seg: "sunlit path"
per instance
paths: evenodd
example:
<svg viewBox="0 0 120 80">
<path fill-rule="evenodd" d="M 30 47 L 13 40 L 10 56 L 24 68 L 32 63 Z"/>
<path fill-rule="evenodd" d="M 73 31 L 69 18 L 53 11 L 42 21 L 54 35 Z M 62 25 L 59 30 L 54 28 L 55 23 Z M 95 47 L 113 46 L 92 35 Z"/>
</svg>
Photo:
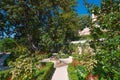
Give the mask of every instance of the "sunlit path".
<svg viewBox="0 0 120 80">
<path fill-rule="evenodd" d="M 55 65 L 56 69 L 53 75 L 51 80 L 69 80 L 68 76 L 68 72 L 67 71 L 68 65 L 67 64 L 72 62 L 72 57 L 68 57 L 70 58 L 63 59 L 59 59 L 60 61 L 58 64 L 56 61 Z"/>
<path fill-rule="evenodd" d="M 67 66 L 64 66 L 56 68 L 56 69 L 52 77 L 52 80 L 69 80 L 68 76 L 67 67 L 69 66 L 65 65 Z"/>
</svg>

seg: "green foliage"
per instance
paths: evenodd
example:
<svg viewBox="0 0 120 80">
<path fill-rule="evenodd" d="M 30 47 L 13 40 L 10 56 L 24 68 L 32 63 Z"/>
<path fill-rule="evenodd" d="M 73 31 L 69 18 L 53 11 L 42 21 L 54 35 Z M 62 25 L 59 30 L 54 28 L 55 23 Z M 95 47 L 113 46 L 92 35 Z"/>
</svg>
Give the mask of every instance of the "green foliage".
<svg viewBox="0 0 120 80">
<path fill-rule="evenodd" d="M 72 52 L 74 52 L 75 48 L 74 50 L 75 46 L 74 44 L 70 44 L 69 42 L 66 43 L 61 46 L 61 48 L 58 53 L 62 54 L 62 53 L 66 54 L 70 54 L 71 56 Z"/>
<path fill-rule="evenodd" d="M 119 49 L 120 45 L 120 22 L 119 24 L 120 19 L 120 15 L 119 10 L 120 12 L 119 8 L 120 2 L 119 0 L 112 0 L 106 1 L 108 0 L 102 0 L 101 5 L 100 7 L 95 6 L 94 5 L 92 9 L 92 13 L 96 15 L 97 16 L 97 20 L 93 22 L 93 24 L 91 28 L 92 34 L 92 35 L 94 39 L 91 45 L 91 47 L 93 47 L 95 49 L 96 53 L 96 59 L 98 63 L 94 71 L 95 72 L 98 74 L 99 74 L 101 80 L 103 79 L 106 80 L 118 80 L 120 79 L 119 75 L 120 76 L 119 72 L 120 70 L 120 66 L 119 62 L 120 58 L 120 47 Z M 95 25 L 96 23 L 100 26 L 99 27 Z M 102 40 L 101 37 L 102 37 L 104 36 L 104 37 Z M 106 32 L 103 31 L 106 30 Z"/>
<path fill-rule="evenodd" d="M 52 63 L 46 63 L 46 66 L 42 68 L 36 70 L 35 68 L 33 72 L 34 76 L 33 74 L 33 79 L 38 80 L 50 80 L 50 77 L 54 71 L 54 64 Z"/>
<path fill-rule="evenodd" d="M 85 52 L 87 53 L 83 53 L 79 55 L 78 54 L 77 60 L 80 61 L 81 64 L 85 67 L 86 71 L 91 72 L 92 72 L 92 71 L 96 65 L 97 64 L 97 60 L 95 59 L 95 55 L 93 53 Z"/>
<path fill-rule="evenodd" d="M 32 68 L 33 62 L 32 63 L 33 59 L 32 57 L 28 57 L 27 55 L 22 55 L 18 58 L 17 58 L 15 62 L 11 62 L 10 61 L 9 66 L 12 67 L 11 73 L 12 75 L 12 80 L 21 79 L 19 80 L 23 79 L 21 80 L 25 80 L 29 79 L 30 80 L 32 77 L 32 70 L 33 66 Z"/>
<path fill-rule="evenodd" d="M 2 71 L 0 71 L 0 79 L 3 80 L 8 80 L 9 79 L 16 80 L 17 77 L 17 80 L 19 79 L 22 80 L 34 80 L 32 79 L 39 80 L 49 80 L 54 71 L 54 64 L 52 63 L 46 63 L 46 66 L 42 67 L 42 66 L 39 68 L 38 69 L 35 65 L 34 68 L 32 65 L 32 70 L 33 68 L 32 72 L 33 73 L 29 72 L 30 69 L 30 66 L 27 65 L 31 65 L 27 62 L 24 62 L 18 65 L 18 62 L 15 66 L 17 67 L 15 69 L 14 67 L 8 70 Z M 23 66 L 22 66 L 20 65 L 25 64 L 27 67 L 24 66 L 25 69 L 26 68 L 24 71 L 23 68 Z M 22 73 L 18 75 L 19 72 L 20 72 Z M 24 74 L 27 73 L 28 71 L 29 73 L 28 74 Z M 29 74 L 32 74 L 30 77 Z M 24 61 L 27 60 L 26 58 Z M 25 70 L 26 72 L 24 72 Z"/>
<path fill-rule="evenodd" d="M 20 79 L 24 80 L 27 79 L 31 79 L 32 73 L 32 64 L 33 66 L 32 62 L 33 60 L 31 59 L 33 59 L 31 55 L 30 57 L 30 52 L 27 48 L 22 46 L 19 46 L 14 49 L 12 51 L 10 55 L 6 60 L 5 62 L 6 64 L 7 65 L 13 68 L 11 70 L 12 80 Z"/>
<path fill-rule="evenodd" d="M 108 79 L 108 78 L 113 79 L 118 79 L 116 80 L 120 79 L 119 74 L 120 69 L 119 68 L 120 65 L 119 62 L 120 59 L 119 58 L 120 55 L 119 52 L 115 51 L 110 52 L 102 49 L 101 50 L 97 52 L 96 57 L 97 60 L 99 60 L 97 65 L 94 70 L 95 73 L 98 74 L 99 74 L 100 78 Z M 107 78 L 106 77 L 107 75 Z"/>
<path fill-rule="evenodd" d="M 80 36 L 80 40 L 89 40 L 93 39 L 92 35 L 82 35 L 84 36 Z"/>
<path fill-rule="evenodd" d="M 67 54 L 61 53 L 63 54 L 59 54 L 55 57 L 60 58 L 69 58 L 69 54 Z"/>
<path fill-rule="evenodd" d="M 34 59 L 33 62 L 37 62 L 43 59 L 48 58 L 48 55 L 46 54 L 35 54 L 37 53 L 33 54 Z"/>
<path fill-rule="evenodd" d="M 72 55 L 76 50 L 76 48 L 79 46 L 76 44 L 71 44 Z"/>
<path fill-rule="evenodd" d="M 15 56 L 16 56 L 16 58 L 20 56 L 21 55 L 31 54 L 30 53 L 30 52 L 26 47 L 22 46 L 17 46 L 19 47 L 14 48 L 11 53 Z"/>
<path fill-rule="evenodd" d="M 43 33 L 43 34 L 40 38 L 40 45 L 38 45 L 42 48 L 39 50 L 46 52 L 50 52 L 50 51 L 52 48 L 51 44 L 52 46 L 54 44 L 54 40 L 53 42 L 48 33 Z"/>
<path fill-rule="evenodd" d="M 72 55 L 74 60 L 72 64 L 73 64 L 73 67 L 75 67 L 75 70 L 79 80 L 86 80 L 87 76 L 91 73 L 93 72 L 93 70 L 97 63 L 97 60 L 95 58 L 95 54 L 93 53 L 93 49 L 91 49 L 88 43 L 83 43 L 85 44 L 79 44 L 78 46 L 82 48 L 82 50 L 81 54 L 77 54 L 80 52 L 77 50 L 76 49 L 76 53 Z"/>
<path fill-rule="evenodd" d="M 30 79 L 28 80 L 37 79 L 39 76 L 39 79 L 37 80 L 48 80 L 50 76 L 50 75 L 47 74 L 51 74 L 53 70 L 53 63 L 47 63 L 49 64 L 40 62 L 39 61 L 46 57 L 47 54 L 38 54 L 36 51 L 36 53 L 31 55 L 27 48 L 23 47 L 24 46 L 20 46 L 13 51 L 15 52 L 11 54 L 13 55 L 11 58 L 7 59 L 8 62 L 7 62 L 10 67 L 12 67 L 11 71 L 12 79 L 13 80 L 19 79 L 22 80 L 26 80 Z M 14 60 L 12 59 L 13 57 L 14 56 Z M 40 74 L 43 73 L 45 74 Z"/>
<path fill-rule="evenodd" d="M 68 75 L 69 75 L 69 78 L 70 80 L 89 80 L 90 77 L 89 77 L 89 75 L 91 72 L 89 72 L 89 70 L 86 69 L 86 65 L 83 65 L 82 62 L 79 62 L 77 63 L 75 62 L 76 67 L 75 68 L 73 64 L 70 63 L 70 64 L 68 65 Z M 94 76 L 92 78 L 95 78 L 96 77 L 97 79 L 94 80 L 98 80 L 98 77 Z M 78 64 L 78 63 L 80 63 Z"/>
<path fill-rule="evenodd" d="M 5 51 L 9 51 L 16 47 L 17 45 L 15 40 L 11 38 L 5 38 L 1 40 L 0 41 L 0 51 L 4 51 L 3 52 Z"/>
<path fill-rule="evenodd" d="M 9 62 L 13 61 L 13 63 L 16 59 L 17 58 L 21 56 L 22 55 L 29 55 L 30 53 L 30 52 L 26 47 L 22 46 L 19 46 L 11 50 L 11 54 L 9 56 L 5 61 L 5 64 L 8 65 L 9 63 Z"/>
<path fill-rule="evenodd" d="M 81 15 L 83 16 L 78 16 L 79 29 L 78 27 L 79 30 L 83 30 L 84 28 L 92 26 L 91 25 L 91 17 L 88 15 Z"/>
<path fill-rule="evenodd" d="M 80 44 L 82 45 L 78 45 L 82 48 L 82 53 L 81 54 L 77 54 L 80 52 L 76 51 L 76 53 L 72 55 L 74 60 L 75 60 L 75 63 L 78 64 L 77 69 L 80 71 L 79 69 L 83 70 L 85 73 L 83 73 L 83 75 L 86 75 L 86 73 L 91 73 L 96 65 L 97 64 L 97 60 L 95 59 L 95 55 L 92 50 L 89 46 L 85 44 Z"/>
<path fill-rule="evenodd" d="M 75 68 L 71 65 L 73 64 L 68 64 L 68 71 L 69 79 L 72 80 L 79 80 L 79 79 L 75 71 Z"/>
<path fill-rule="evenodd" d="M 9 77 L 11 77 L 11 72 L 10 74 L 11 70 L 11 69 L 8 70 L 0 71 L 0 79 L 3 80 L 8 80 Z"/>
<path fill-rule="evenodd" d="M 15 1 L 13 0 L 7 1 L 3 0 L 5 1 L 1 1 L 0 6 L 1 4 L 1 10 L 4 10 L 7 14 L 5 17 L 5 18 L 8 22 L 7 26 L 10 26 L 8 27 L 2 27 L 6 29 L 13 29 L 9 32 L 11 32 L 13 32 L 15 39 L 22 44 L 26 46 L 28 46 L 31 51 L 37 51 L 35 50 L 50 52 L 52 47 L 55 51 L 56 49 L 55 43 L 61 43 L 65 42 L 73 37 L 73 34 L 71 33 L 75 32 L 76 26 L 77 26 L 77 22 L 76 18 L 77 14 L 74 12 L 74 8 L 72 7 L 76 6 L 77 2 L 76 0 L 60 0 L 54 1 L 49 0 L 43 1 L 39 0 L 33 1 L 27 0 L 29 1 L 23 0 L 19 0 Z M 2 19 L 0 22 L 0 25 L 6 21 Z M 5 31 L 5 30 L 2 30 L 3 34 Z M 8 32 L 10 31 L 6 31 L 7 32 Z M 4 25 L 6 25 L 5 23 Z M 13 27 L 14 25 L 14 29 Z"/>
<path fill-rule="evenodd" d="M 76 71 L 77 75 L 79 79 L 80 80 L 86 80 L 86 78 L 89 73 L 85 68 L 82 64 L 82 66 L 78 65 L 77 64 Z"/>
</svg>

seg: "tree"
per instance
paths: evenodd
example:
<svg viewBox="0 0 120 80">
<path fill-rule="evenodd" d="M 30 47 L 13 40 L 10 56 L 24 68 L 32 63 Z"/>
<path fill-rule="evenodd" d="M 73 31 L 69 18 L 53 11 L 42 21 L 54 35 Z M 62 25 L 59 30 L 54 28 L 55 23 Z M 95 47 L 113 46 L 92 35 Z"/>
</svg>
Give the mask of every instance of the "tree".
<svg viewBox="0 0 120 80">
<path fill-rule="evenodd" d="M 5 39 L 1 39 L 0 42 L 0 51 L 9 51 L 17 46 L 16 41 L 14 39 L 10 38 L 3 38 Z"/>
<path fill-rule="evenodd" d="M 32 1 L 34 0 L 10 0 L 8 1 L 4 0 L 4 1 L 2 0 L 0 4 L 1 5 L 1 9 L 6 11 L 7 14 L 6 19 L 8 20 L 10 27 L 13 26 L 15 27 L 12 32 L 15 32 L 15 39 L 16 39 L 20 42 L 24 41 L 25 46 L 27 44 L 32 51 L 38 50 L 41 50 L 43 44 L 41 43 L 44 35 L 44 33 L 48 35 L 48 37 L 55 42 L 64 41 L 66 41 L 68 37 L 69 33 L 72 33 L 75 25 L 76 25 L 75 16 L 76 16 L 74 11 L 73 8 L 76 4 L 76 0 L 56 0 L 57 1 L 51 0 L 47 0 L 43 1 L 39 0 Z M 61 22 L 65 21 L 64 22 L 64 23 Z M 52 42 L 51 40 L 50 42 Z M 20 41 L 21 40 L 23 41 Z M 39 46 L 39 49 L 38 48 Z"/>
<path fill-rule="evenodd" d="M 97 20 L 93 22 L 91 29 L 92 35 L 94 39 L 91 46 L 92 47 L 95 49 L 96 53 L 96 59 L 98 60 L 98 64 L 97 65 L 95 68 L 95 72 L 99 75 L 101 79 L 109 79 L 116 80 L 120 79 L 119 75 L 120 67 L 120 62 L 119 64 L 120 56 L 120 26 L 120 1 L 118 0 L 102 0 L 101 5 L 100 7 L 94 5 L 91 10 L 92 14 L 96 15 L 97 16 Z M 99 26 L 100 27 L 96 26 L 96 22 L 98 26 L 99 24 Z"/>
<path fill-rule="evenodd" d="M 79 28 L 81 30 L 82 30 L 87 27 L 90 27 L 91 25 L 91 17 L 88 15 L 80 15 L 82 16 L 78 16 Z"/>
</svg>

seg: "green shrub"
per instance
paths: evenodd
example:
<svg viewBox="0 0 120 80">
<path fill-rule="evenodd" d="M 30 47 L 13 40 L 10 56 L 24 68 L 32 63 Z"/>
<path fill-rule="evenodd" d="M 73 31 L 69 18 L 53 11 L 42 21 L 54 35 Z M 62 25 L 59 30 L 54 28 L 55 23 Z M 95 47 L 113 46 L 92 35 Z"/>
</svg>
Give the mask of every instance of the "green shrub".
<svg viewBox="0 0 120 80">
<path fill-rule="evenodd" d="M 92 72 L 92 71 L 96 65 L 97 64 L 97 60 L 95 59 L 95 55 L 92 53 L 87 52 L 79 55 L 78 54 L 78 58 L 77 58 L 79 62 L 80 60 L 80 62 L 85 68 L 88 72 Z"/>
<path fill-rule="evenodd" d="M 69 56 L 69 54 L 59 54 L 58 53 L 57 58 L 68 58 Z"/>
<path fill-rule="evenodd" d="M 115 52 L 115 50 L 110 52 L 105 50 L 100 50 L 98 53 L 97 51 L 96 58 L 98 60 L 98 64 L 97 65 L 94 69 L 93 72 L 97 74 L 98 74 L 100 79 L 115 80 L 119 80 L 120 78 L 120 73 L 119 75 L 120 67 L 120 61 L 119 63 L 120 57 L 119 59 L 120 55 L 120 52 L 116 50 Z"/>
<path fill-rule="evenodd" d="M 13 49 L 11 53 L 12 53 L 17 57 L 21 56 L 19 55 L 30 54 L 30 52 L 27 47 L 23 46 L 17 46 L 17 47 Z"/>
<path fill-rule="evenodd" d="M 95 59 L 95 55 L 93 51 L 93 49 L 91 49 L 88 43 L 84 44 L 79 44 L 79 45 L 82 49 L 81 54 L 77 54 L 79 53 L 79 49 L 78 51 L 77 49 L 75 54 L 72 54 L 74 60 L 75 60 L 81 63 L 85 68 L 88 72 L 91 72 L 97 63 L 97 60 Z"/>
<path fill-rule="evenodd" d="M 77 58 L 78 56 L 78 54 L 74 54 L 76 53 L 72 54 L 72 57 Z"/>
<path fill-rule="evenodd" d="M 0 41 L 0 51 L 4 52 L 4 51 L 8 52 L 6 51 L 11 51 L 11 49 L 15 48 L 17 45 L 15 40 L 11 38 L 5 38 L 1 40 Z"/>
<path fill-rule="evenodd" d="M 8 70 L 0 71 L 0 80 L 8 80 L 8 79 L 11 75 L 10 71 L 12 70 L 10 69 Z"/>
<path fill-rule="evenodd" d="M 15 60 L 15 62 L 11 62 L 10 61 L 9 66 L 12 67 L 11 73 L 12 75 L 12 80 L 18 80 L 16 79 L 25 80 L 30 80 L 32 77 L 32 72 L 33 66 L 32 68 L 33 62 L 32 64 L 33 58 L 31 56 L 23 55 L 22 55 L 20 57 Z"/>
<path fill-rule="evenodd" d="M 5 61 L 5 63 L 6 67 L 9 63 L 10 62 L 12 61 L 13 63 L 19 56 L 23 55 L 27 55 L 25 54 L 29 55 L 30 53 L 30 52 L 26 47 L 22 46 L 17 46 L 17 47 L 11 50 L 11 53 Z"/>
<path fill-rule="evenodd" d="M 91 27 L 91 34 L 94 39 L 91 43 L 91 47 L 95 50 L 96 56 L 97 57 L 95 57 L 98 63 L 94 70 L 95 73 L 99 74 L 99 78 L 102 80 L 120 80 L 120 24 L 118 22 L 120 19 L 120 12 L 119 10 L 120 0 L 101 0 L 101 6 L 98 7 L 98 6 L 91 7 L 91 13 L 95 15 L 97 18 L 93 23 Z M 101 37 L 105 37 L 103 38 L 101 40 Z"/>
<path fill-rule="evenodd" d="M 71 63 L 69 64 L 68 65 L 68 70 L 69 80 L 79 80 L 78 76 L 77 76 L 75 68 L 73 67 Z"/>
<path fill-rule="evenodd" d="M 38 56 L 42 58 L 40 59 L 47 58 L 48 58 L 52 56 L 52 53 L 45 52 L 41 52 L 35 51 L 35 53 L 34 53 L 36 57 Z"/>
<path fill-rule="evenodd" d="M 33 77 L 37 80 L 50 80 L 50 78 L 52 74 L 54 71 L 54 64 L 52 63 L 46 63 L 46 66 L 43 67 L 37 70 L 35 70 Z"/>
<path fill-rule="evenodd" d="M 31 63 L 27 63 L 32 61 L 29 60 L 32 58 L 25 58 L 27 59 L 16 61 L 18 62 L 13 62 L 15 63 L 11 65 L 14 65 L 12 69 L 7 70 L 3 71 L 0 72 L 0 80 L 8 80 L 8 78 L 12 77 L 12 80 L 19 80 L 17 79 L 24 80 L 34 80 L 32 79 L 39 80 L 50 80 L 52 73 L 53 75 L 54 69 L 54 64 L 52 63 L 43 63 L 47 65 L 43 66 L 39 67 L 41 68 L 36 68 L 36 66 L 33 67 Z"/>
<path fill-rule="evenodd" d="M 80 36 L 80 40 L 87 40 L 85 39 L 89 40 L 93 39 L 92 36 L 93 35 L 82 35 L 84 36 Z"/>
<path fill-rule="evenodd" d="M 76 73 L 79 79 L 80 80 L 86 80 L 86 78 L 89 73 L 89 72 L 84 65 L 80 65 L 78 63 L 76 66 Z"/>
<path fill-rule="evenodd" d="M 49 53 L 47 54 L 48 56 L 49 59 L 52 55 L 52 53 Z"/>
</svg>

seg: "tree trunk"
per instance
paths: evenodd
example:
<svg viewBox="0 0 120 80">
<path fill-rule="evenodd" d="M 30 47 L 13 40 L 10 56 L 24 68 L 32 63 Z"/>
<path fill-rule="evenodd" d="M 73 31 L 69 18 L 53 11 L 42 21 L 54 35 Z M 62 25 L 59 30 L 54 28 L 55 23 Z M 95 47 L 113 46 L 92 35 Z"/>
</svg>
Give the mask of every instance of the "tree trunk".
<svg viewBox="0 0 120 80">
<path fill-rule="evenodd" d="M 32 35 L 28 34 L 28 41 L 29 47 L 33 53 L 34 52 L 37 50 L 38 50 L 34 43 L 33 43 L 32 39 Z"/>
</svg>

